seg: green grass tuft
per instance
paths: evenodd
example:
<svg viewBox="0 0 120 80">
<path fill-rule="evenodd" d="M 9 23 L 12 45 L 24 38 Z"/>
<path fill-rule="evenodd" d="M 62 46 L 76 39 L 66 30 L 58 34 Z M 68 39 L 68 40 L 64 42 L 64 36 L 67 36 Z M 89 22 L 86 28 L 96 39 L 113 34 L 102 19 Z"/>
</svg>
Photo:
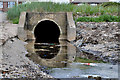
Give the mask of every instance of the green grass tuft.
<svg viewBox="0 0 120 80">
<path fill-rule="evenodd" d="M 106 7 L 113 6 L 120 6 L 120 3 L 114 2 L 106 2 L 101 5 L 102 6 Z"/>
<path fill-rule="evenodd" d="M 74 62 L 78 62 L 85 63 L 106 63 L 103 61 L 93 60 L 84 58 L 76 57 Z"/>
<path fill-rule="evenodd" d="M 12 20 L 13 24 L 18 24 L 19 22 L 19 18 L 16 18 Z"/>
<path fill-rule="evenodd" d="M 77 22 L 120 22 L 120 17 L 116 16 L 115 16 L 104 14 L 105 15 L 101 15 L 98 17 L 79 17 L 77 20 Z"/>
</svg>

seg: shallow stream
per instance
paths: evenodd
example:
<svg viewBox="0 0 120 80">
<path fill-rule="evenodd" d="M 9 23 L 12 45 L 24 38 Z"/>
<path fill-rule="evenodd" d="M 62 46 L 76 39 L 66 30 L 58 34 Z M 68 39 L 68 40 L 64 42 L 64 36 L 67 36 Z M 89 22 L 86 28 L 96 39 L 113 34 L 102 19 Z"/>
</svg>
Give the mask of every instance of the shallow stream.
<svg viewBox="0 0 120 80">
<path fill-rule="evenodd" d="M 61 46 L 57 44 L 49 43 L 51 44 L 44 43 L 40 44 L 36 43 L 38 44 L 35 44 L 35 53 L 31 54 L 31 56 L 29 58 L 34 61 L 34 62 L 43 66 L 45 66 L 49 68 L 49 74 L 54 77 L 57 78 L 89 78 L 90 76 L 94 77 L 109 78 L 118 78 L 118 65 L 114 65 L 109 63 L 87 63 L 73 62 L 75 61 L 70 62 L 68 61 L 69 57 L 68 59 L 68 54 L 64 53 L 59 53 Z M 65 52 L 67 50 L 66 46 L 62 46 L 62 50 L 63 48 Z"/>
<path fill-rule="evenodd" d="M 88 78 L 90 76 L 96 77 L 109 78 L 118 78 L 118 65 L 114 65 L 106 63 L 92 63 L 96 65 L 94 66 L 88 66 L 80 63 L 76 63 L 72 62 L 74 63 L 68 63 L 67 67 L 61 68 L 54 68 L 50 69 L 50 75 L 51 75 L 56 78 L 75 78 L 73 77 L 78 78 Z"/>
</svg>

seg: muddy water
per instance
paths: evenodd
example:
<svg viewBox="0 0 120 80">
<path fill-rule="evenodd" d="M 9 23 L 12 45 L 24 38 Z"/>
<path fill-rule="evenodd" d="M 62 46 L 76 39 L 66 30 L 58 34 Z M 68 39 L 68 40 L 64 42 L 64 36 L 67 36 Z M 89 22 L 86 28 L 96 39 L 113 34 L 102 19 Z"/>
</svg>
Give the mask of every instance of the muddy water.
<svg viewBox="0 0 120 80">
<path fill-rule="evenodd" d="M 118 78 L 118 65 L 114 65 L 106 63 L 94 63 L 94 65 L 87 66 L 82 63 L 69 62 L 68 59 L 69 59 L 68 54 L 70 53 L 67 53 L 67 46 L 62 46 L 58 44 L 52 43 L 38 43 L 34 44 L 34 53 L 31 53 L 28 57 L 37 64 L 39 64 L 43 66 L 50 67 L 49 72 L 50 70 L 50 75 L 56 78 L 75 78 L 73 77 L 80 78 L 88 78 L 90 76 L 96 77 L 109 78 Z"/>
<path fill-rule="evenodd" d="M 44 59 L 51 59 L 55 57 L 58 53 L 60 50 L 60 46 L 56 44 L 52 43 L 51 44 L 43 43 L 39 44 L 41 43 L 37 44 L 35 44 L 35 51 L 37 54 L 39 56 Z"/>
<path fill-rule="evenodd" d="M 54 68 L 50 69 L 50 75 L 51 75 L 56 78 L 88 78 L 90 76 L 96 77 L 109 78 L 118 78 L 118 65 L 114 65 L 106 63 L 93 63 L 97 65 L 95 66 L 87 66 L 80 63 L 68 63 L 66 67 L 62 68 Z"/>
<path fill-rule="evenodd" d="M 62 46 L 58 44 L 54 43 L 35 43 L 34 46 L 34 51 L 30 51 L 34 53 L 30 53 L 27 55 L 29 58 L 30 59 L 36 63 L 37 64 L 39 64 L 43 66 L 52 67 L 65 67 L 67 63 L 67 46 Z M 29 44 L 27 47 L 33 46 L 33 44 L 29 42 L 28 44 Z"/>
</svg>

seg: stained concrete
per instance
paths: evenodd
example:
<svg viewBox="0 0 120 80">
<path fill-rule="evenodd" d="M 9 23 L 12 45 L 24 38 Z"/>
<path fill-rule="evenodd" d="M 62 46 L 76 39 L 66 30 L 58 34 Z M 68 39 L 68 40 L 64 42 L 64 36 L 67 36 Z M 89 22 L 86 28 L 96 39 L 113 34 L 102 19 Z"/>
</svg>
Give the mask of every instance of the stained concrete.
<svg viewBox="0 0 120 80">
<path fill-rule="evenodd" d="M 29 36 L 29 39 L 33 39 L 35 38 L 33 32 L 34 34 L 34 29 L 37 25 L 38 23 L 45 20 L 49 20 L 55 22 L 58 26 L 59 27 L 61 32 L 59 40 L 68 39 L 66 40 L 72 41 L 70 40 L 75 40 L 76 36 L 76 29 L 75 24 L 73 20 L 72 14 L 71 12 L 65 13 L 64 12 L 58 13 L 35 13 L 29 12 L 31 13 L 26 12 L 22 12 L 20 17 L 19 24 L 20 25 L 18 30 L 18 34 L 19 38 L 25 41 Z"/>
</svg>

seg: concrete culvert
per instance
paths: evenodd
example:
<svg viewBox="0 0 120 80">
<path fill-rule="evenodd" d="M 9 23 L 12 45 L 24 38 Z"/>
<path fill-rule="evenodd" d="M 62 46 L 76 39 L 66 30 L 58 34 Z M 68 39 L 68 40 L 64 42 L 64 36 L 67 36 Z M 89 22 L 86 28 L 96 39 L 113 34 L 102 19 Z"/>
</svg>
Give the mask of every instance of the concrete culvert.
<svg viewBox="0 0 120 80">
<path fill-rule="evenodd" d="M 35 39 L 35 43 L 59 43 L 60 30 L 58 26 L 55 22 L 48 20 L 43 20 L 45 21 L 41 21 L 40 24 L 39 22 L 35 28 L 34 33 L 34 34 L 36 41 Z"/>
<path fill-rule="evenodd" d="M 27 42 L 26 46 L 27 50 L 29 53 L 28 57 L 36 63 L 42 65 L 42 66 L 57 67 L 61 67 L 65 66 L 64 62 L 62 63 L 60 62 L 64 60 L 67 61 L 74 61 L 75 58 L 71 58 L 76 55 L 76 47 L 75 47 L 71 44 L 66 41 L 72 41 L 76 39 L 76 29 L 75 24 L 73 19 L 73 15 L 72 12 L 58 12 L 54 13 L 50 12 L 41 13 L 37 12 L 22 12 L 20 17 L 19 24 L 20 24 L 18 28 L 18 35 L 19 39 Z M 67 59 L 66 58 L 67 56 Z"/>
</svg>

